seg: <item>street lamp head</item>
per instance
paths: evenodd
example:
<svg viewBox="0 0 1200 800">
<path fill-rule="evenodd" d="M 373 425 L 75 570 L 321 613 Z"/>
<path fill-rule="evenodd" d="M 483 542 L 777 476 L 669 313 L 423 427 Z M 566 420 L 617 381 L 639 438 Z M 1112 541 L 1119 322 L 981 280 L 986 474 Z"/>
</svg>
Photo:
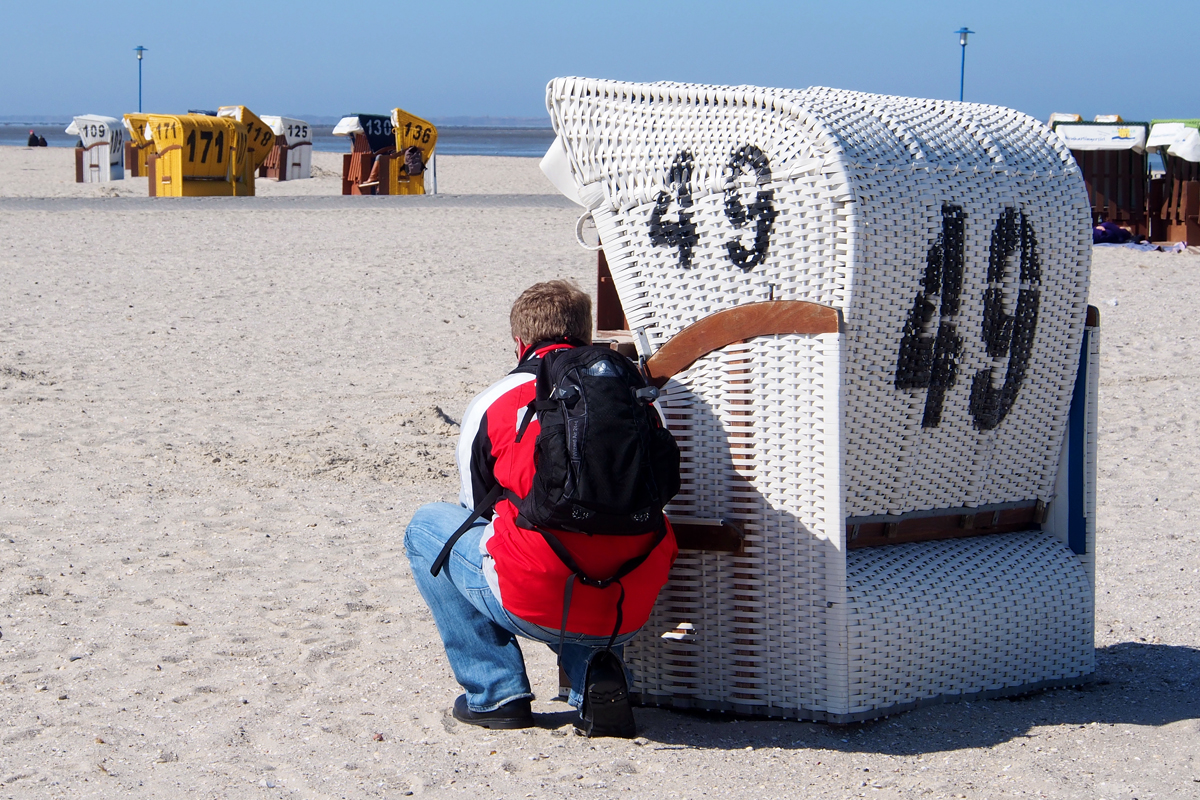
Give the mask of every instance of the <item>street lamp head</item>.
<svg viewBox="0 0 1200 800">
<path fill-rule="evenodd" d="M 143 58 L 143 53 L 149 49 L 139 45 L 133 49 L 137 53 L 137 57 L 140 62 Z"/>
<path fill-rule="evenodd" d="M 965 48 L 968 43 L 968 35 L 976 32 L 968 30 L 965 26 L 954 32 L 959 34 L 960 38 L 960 45 Z"/>
</svg>

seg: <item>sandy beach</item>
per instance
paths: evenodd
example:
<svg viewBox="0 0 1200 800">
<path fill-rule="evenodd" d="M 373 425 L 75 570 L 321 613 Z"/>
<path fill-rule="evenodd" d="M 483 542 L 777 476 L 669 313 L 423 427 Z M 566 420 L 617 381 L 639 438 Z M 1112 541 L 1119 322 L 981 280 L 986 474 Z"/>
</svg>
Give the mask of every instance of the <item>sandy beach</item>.
<svg viewBox="0 0 1200 800">
<path fill-rule="evenodd" d="M 438 197 L 341 198 L 339 154 L 316 153 L 311 181 L 258 181 L 258 198 L 149 199 L 144 179 L 75 185 L 72 150 L 2 147 L 0 157 L 0 455 L 0 798 L 236 798 L 557 797 L 1200 798 L 1200 519 L 1192 519 L 1200 481 L 1200 337 L 1187 321 L 1200 305 L 1200 256 L 1097 248 L 1090 299 L 1102 312 L 1096 619 L 1097 681 L 1085 687 L 1004 700 L 932 706 L 874 722 L 844 727 L 638 710 L 640 739 L 592 741 L 572 734 L 570 708 L 558 701 L 554 657 L 541 645 L 526 646 L 539 728 L 493 733 L 455 722 L 448 713 L 458 691 L 403 553 L 403 528 L 420 503 L 457 496 L 453 451 L 465 402 L 509 369 L 508 308 L 523 287 L 564 276 L 594 290 L 596 261 L 574 241 L 577 208 L 558 195 L 531 158 L 439 157 Z"/>
</svg>

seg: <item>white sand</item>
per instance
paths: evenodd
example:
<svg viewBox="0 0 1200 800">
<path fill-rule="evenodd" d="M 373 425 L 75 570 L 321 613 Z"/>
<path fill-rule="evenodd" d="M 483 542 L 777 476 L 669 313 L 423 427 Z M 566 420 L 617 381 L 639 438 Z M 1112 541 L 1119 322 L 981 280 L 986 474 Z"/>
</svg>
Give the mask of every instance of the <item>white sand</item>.
<svg viewBox="0 0 1200 800">
<path fill-rule="evenodd" d="M 76 184 L 73 148 L 31 148 L 0 146 L 0 197 L 147 197 L 147 178 L 132 178 L 101 184 Z M 482 156 L 443 156 L 436 157 L 437 182 L 439 193 L 463 195 L 526 194 L 554 194 L 558 193 L 537 168 L 537 159 Z M 342 155 L 338 153 L 314 152 L 312 156 L 312 179 L 279 182 L 267 179 L 256 179 L 256 195 L 264 197 L 291 196 L 341 196 Z"/>
<path fill-rule="evenodd" d="M 452 450 L 464 402 L 508 368 L 507 308 L 520 289 L 536 280 L 567 275 L 591 287 L 595 262 L 574 241 L 575 209 L 553 195 L 534 159 L 440 158 L 441 198 L 226 199 L 201 201 L 36 199 L 145 194 L 144 181 L 76 186 L 68 150 L 1 149 L 0 206 L 0 455 L 0 797 L 396 797 L 404 795 L 658 797 L 1197 797 L 1200 793 L 1200 622 L 1196 512 L 1200 355 L 1191 316 L 1200 304 L 1200 257 L 1105 249 L 1096 254 L 1092 298 L 1103 314 L 1097 633 L 1099 684 L 1022 699 L 936 706 L 860 726 L 737 721 L 639 709 L 641 740 L 589 740 L 569 734 L 567 706 L 556 702 L 553 658 L 543 646 L 526 647 L 544 727 L 494 734 L 454 722 L 445 713 L 457 692 L 429 614 L 413 586 L 401 542 L 404 525 L 420 502 L 455 496 Z M 326 177 L 288 184 L 260 181 L 260 194 L 337 195 L 336 161 L 319 154 Z"/>
</svg>

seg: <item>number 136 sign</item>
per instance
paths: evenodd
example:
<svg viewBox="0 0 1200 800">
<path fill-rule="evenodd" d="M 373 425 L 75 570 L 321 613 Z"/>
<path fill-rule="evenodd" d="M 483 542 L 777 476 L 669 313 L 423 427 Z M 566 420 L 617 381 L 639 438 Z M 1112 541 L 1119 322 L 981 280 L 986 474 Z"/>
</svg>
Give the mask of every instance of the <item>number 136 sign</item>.
<svg viewBox="0 0 1200 800">
<path fill-rule="evenodd" d="M 392 122 L 396 138 L 396 147 L 398 152 L 402 152 L 410 146 L 417 146 L 422 152 L 423 161 L 427 161 L 436 146 L 437 140 L 437 129 L 429 122 L 398 108 L 393 111 Z"/>
</svg>

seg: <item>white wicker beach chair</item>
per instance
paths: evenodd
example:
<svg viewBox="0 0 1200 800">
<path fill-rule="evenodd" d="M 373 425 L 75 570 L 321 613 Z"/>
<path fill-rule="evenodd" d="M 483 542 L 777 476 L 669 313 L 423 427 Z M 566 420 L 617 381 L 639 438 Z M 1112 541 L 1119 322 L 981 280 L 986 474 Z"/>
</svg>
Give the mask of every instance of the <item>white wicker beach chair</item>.
<svg viewBox="0 0 1200 800">
<path fill-rule="evenodd" d="M 259 177 L 275 179 L 281 181 L 311 178 L 311 161 L 313 138 L 311 126 L 307 121 L 298 119 L 272 115 L 263 115 L 261 119 L 276 136 L 272 150 L 259 169 Z"/>
<path fill-rule="evenodd" d="M 681 554 L 647 628 L 626 651 L 643 703 L 781 717 L 846 721 L 868 718 L 942 698 L 996 695 L 1079 681 L 1093 672 L 1093 577 L 1096 332 L 1085 338 L 1091 245 L 1088 197 L 1070 153 L 1044 124 L 1006 108 L 813 88 L 802 90 L 631 83 L 565 78 L 550 83 L 547 103 L 558 138 L 542 165 L 553 182 L 593 217 L 624 313 L 663 389 L 662 408 L 684 454 L 684 488 L 667 510 L 680 527 Z"/>
<path fill-rule="evenodd" d="M 80 144 L 76 148 L 76 182 L 82 183 L 97 182 L 107 182 L 124 179 L 124 154 L 123 141 L 125 132 L 121 123 L 115 118 L 97 115 L 75 116 L 72 122 L 65 130 L 66 134 L 78 136 Z"/>
</svg>

